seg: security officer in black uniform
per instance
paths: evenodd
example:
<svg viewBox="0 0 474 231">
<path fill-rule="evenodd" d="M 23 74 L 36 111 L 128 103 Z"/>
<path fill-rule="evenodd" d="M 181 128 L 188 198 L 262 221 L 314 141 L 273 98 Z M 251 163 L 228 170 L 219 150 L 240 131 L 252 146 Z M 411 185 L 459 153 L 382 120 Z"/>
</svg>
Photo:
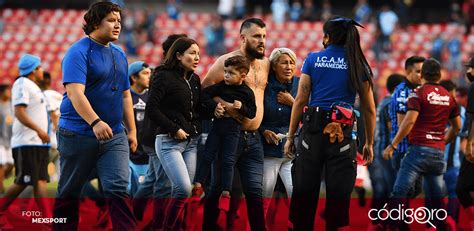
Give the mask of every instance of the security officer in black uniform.
<svg viewBox="0 0 474 231">
<path fill-rule="evenodd" d="M 293 106 L 288 137 L 285 147 L 285 154 L 290 155 L 296 154 L 292 170 L 292 175 L 294 190 L 290 208 L 290 219 L 293 223 L 295 230 L 313 230 L 315 214 L 319 197 L 322 170 L 325 169 L 326 197 L 326 230 L 339 230 L 348 228 L 350 196 L 355 183 L 356 173 L 356 158 L 357 146 L 352 134 L 355 124 L 353 107 L 356 95 L 360 96 L 361 110 L 365 124 L 365 134 L 366 138 L 363 150 L 364 159 L 369 165 L 373 158 L 373 150 L 375 123 L 375 106 L 373 94 L 372 73 L 360 46 L 360 38 L 356 26 L 363 27 L 352 19 L 336 16 L 328 20 L 323 27 L 324 34 L 323 43 L 325 49 L 319 52 L 309 54 L 304 62 L 297 96 Z M 302 133 L 294 150 L 294 135 L 301 120 L 303 120 Z M 309 106 L 303 114 L 303 108 L 305 104 Z"/>
</svg>

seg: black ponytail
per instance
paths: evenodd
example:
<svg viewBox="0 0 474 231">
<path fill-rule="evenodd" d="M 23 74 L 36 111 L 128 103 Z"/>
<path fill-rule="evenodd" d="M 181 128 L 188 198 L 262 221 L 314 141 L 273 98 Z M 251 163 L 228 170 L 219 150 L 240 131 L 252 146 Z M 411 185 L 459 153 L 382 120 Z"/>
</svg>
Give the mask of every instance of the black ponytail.
<svg viewBox="0 0 474 231">
<path fill-rule="evenodd" d="M 335 16 L 330 19 L 324 24 L 323 29 L 324 33 L 328 35 L 330 44 L 345 46 L 346 50 L 346 54 L 348 62 L 349 72 L 351 83 L 351 88 L 354 92 L 361 93 L 364 80 L 369 81 L 370 86 L 373 87 L 372 79 L 373 73 L 362 51 L 360 44 L 360 37 L 356 26 L 363 27 L 358 23 L 351 19 Z"/>
</svg>

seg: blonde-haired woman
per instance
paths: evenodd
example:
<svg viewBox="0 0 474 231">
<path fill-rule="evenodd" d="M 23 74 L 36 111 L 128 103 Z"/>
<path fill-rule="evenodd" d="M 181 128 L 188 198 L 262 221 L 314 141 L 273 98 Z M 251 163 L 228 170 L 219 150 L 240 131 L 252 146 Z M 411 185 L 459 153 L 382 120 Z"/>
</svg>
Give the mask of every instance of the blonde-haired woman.
<svg viewBox="0 0 474 231">
<path fill-rule="evenodd" d="M 260 130 L 264 138 L 263 142 L 264 152 L 264 164 L 263 191 L 265 199 L 264 206 L 264 212 L 267 214 L 271 198 L 277 181 L 278 175 L 280 175 L 286 190 L 288 197 L 291 197 L 292 192 L 291 165 L 291 159 L 285 155 L 283 150 L 286 138 L 280 136 L 287 133 L 288 131 L 293 103 L 297 92 L 299 78 L 294 75 L 296 67 L 296 56 L 294 52 L 287 48 L 275 48 L 270 55 L 271 70 L 268 79 L 268 84 L 265 90 L 264 101 L 264 115 Z"/>
</svg>

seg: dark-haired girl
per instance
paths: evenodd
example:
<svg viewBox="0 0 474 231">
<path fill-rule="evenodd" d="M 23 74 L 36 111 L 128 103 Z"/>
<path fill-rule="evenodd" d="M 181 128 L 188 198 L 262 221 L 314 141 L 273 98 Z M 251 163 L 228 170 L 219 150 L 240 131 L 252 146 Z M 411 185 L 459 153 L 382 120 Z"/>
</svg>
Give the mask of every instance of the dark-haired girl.
<svg viewBox="0 0 474 231">
<path fill-rule="evenodd" d="M 196 167 L 197 143 L 201 130 L 201 123 L 199 115 L 201 86 L 199 77 L 194 72 L 199 61 L 199 47 L 194 40 L 187 38 L 180 38 L 174 42 L 166 55 L 163 65 L 159 66 L 155 72 L 152 81 L 146 111 L 147 117 L 159 126 L 156 131 L 155 149 L 163 168 L 172 184 L 172 193 L 165 214 L 163 230 L 173 230 L 180 225 L 178 219 L 181 215 L 187 200 L 191 193 L 191 183 L 194 177 Z"/>
<path fill-rule="evenodd" d="M 357 27 L 361 25 L 351 19 L 340 17 L 333 17 L 324 24 L 323 29 L 324 34 L 323 43 L 325 49 L 319 52 L 309 54 L 303 65 L 298 91 L 292 110 L 291 118 L 287 141 L 285 145 L 285 155 L 296 155 L 292 168 L 293 194 L 290 209 L 290 219 L 293 223 L 295 230 L 313 230 L 314 221 L 319 195 L 322 171 L 325 168 L 326 198 L 326 230 L 338 230 L 348 228 L 350 195 L 355 183 L 356 173 L 356 163 L 355 159 L 357 148 L 356 141 L 351 137 L 354 124 L 354 117 L 352 109 L 357 93 L 361 101 L 361 110 L 364 117 L 366 141 L 363 150 L 364 159 L 369 163 L 372 161 L 375 123 L 375 107 L 371 82 L 372 73 L 360 46 L 360 39 Z M 303 119 L 302 132 L 295 151 L 294 149 L 294 137 L 298 124 Z M 303 115 L 303 108 L 305 104 L 309 106 Z"/>
</svg>

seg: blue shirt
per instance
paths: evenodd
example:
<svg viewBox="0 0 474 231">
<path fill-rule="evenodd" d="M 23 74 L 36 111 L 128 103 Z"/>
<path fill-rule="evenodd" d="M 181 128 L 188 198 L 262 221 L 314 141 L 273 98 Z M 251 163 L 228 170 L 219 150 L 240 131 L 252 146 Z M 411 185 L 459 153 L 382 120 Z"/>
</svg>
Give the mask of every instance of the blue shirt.
<svg viewBox="0 0 474 231">
<path fill-rule="evenodd" d="M 292 107 L 278 103 L 277 97 L 279 92 L 287 91 L 294 97 L 296 97 L 299 80 L 300 79 L 294 75 L 289 83 L 280 83 L 273 74 L 268 79 L 268 84 L 265 89 L 264 98 L 264 115 L 259 131 L 269 130 L 272 131 L 276 134 L 280 133 L 284 134 L 288 133 Z M 286 141 L 284 138 L 278 145 L 269 144 L 263 139 L 262 139 L 265 156 L 283 158 L 283 148 Z"/>
<path fill-rule="evenodd" d="M 375 137 L 376 137 L 374 145 L 374 154 L 377 156 L 382 156 L 384 150 L 390 141 L 390 130 L 386 123 L 390 122 L 389 109 L 391 104 L 392 96 L 386 96 L 380 103 L 377 108 L 376 124 Z"/>
<path fill-rule="evenodd" d="M 341 46 L 331 45 L 326 48 L 326 49 L 316 53 L 310 53 L 304 62 L 302 69 L 302 74 L 310 75 L 312 88 L 311 93 L 311 98 L 309 106 L 317 106 L 321 107 L 325 110 L 330 110 L 332 103 L 344 102 L 353 106 L 356 94 L 351 89 L 351 85 L 345 48 Z"/>
<path fill-rule="evenodd" d="M 362 21 L 369 17 L 366 16 L 369 15 L 372 11 L 371 7 L 367 4 L 364 4 L 362 5 L 356 9 L 355 16 L 355 21 L 359 22 L 360 23 L 365 23 L 365 21 Z"/>
<path fill-rule="evenodd" d="M 442 52 L 444 44 L 444 40 L 440 37 L 439 37 L 435 39 L 432 44 L 432 53 L 439 54 Z"/>
<path fill-rule="evenodd" d="M 447 48 L 451 56 L 461 55 L 461 41 L 459 39 L 455 38 L 451 40 L 450 40 L 447 45 Z"/>
<path fill-rule="evenodd" d="M 114 134 L 122 132 L 123 128 L 122 122 L 123 118 L 123 91 L 129 90 L 130 86 L 128 75 L 128 63 L 124 52 L 117 46 L 111 43 L 109 46 L 104 46 L 97 43 L 87 37 L 78 41 L 71 46 L 67 52 L 62 62 L 62 68 L 63 84 L 74 83 L 79 83 L 85 85 L 85 95 L 97 115 L 112 128 Z M 59 127 L 63 128 L 82 135 L 90 136 L 94 136 L 92 129 L 88 123 L 77 113 L 65 92 L 60 108 L 60 114 Z"/>
<path fill-rule="evenodd" d="M 392 123 L 391 139 L 392 141 L 398 131 L 399 127 L 397 120 L 397 113 L 406 114 L 407 110 L 407 103 L 409 95 L 414 90 L 414 86 L 407 80 L 397 85 L 392 95 L 392 99 L 390 108 L 389 112 Z M 408 139 L 406 136 L 399 144 L 397 148 L 398 153 L 405 153 L 408 148 Z"/>
</svg>

